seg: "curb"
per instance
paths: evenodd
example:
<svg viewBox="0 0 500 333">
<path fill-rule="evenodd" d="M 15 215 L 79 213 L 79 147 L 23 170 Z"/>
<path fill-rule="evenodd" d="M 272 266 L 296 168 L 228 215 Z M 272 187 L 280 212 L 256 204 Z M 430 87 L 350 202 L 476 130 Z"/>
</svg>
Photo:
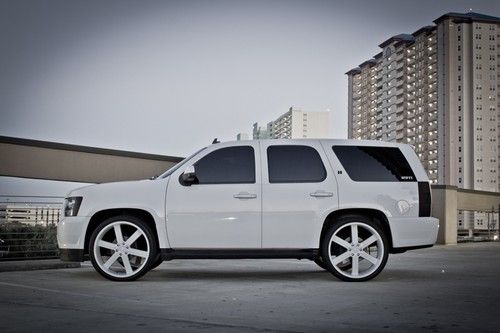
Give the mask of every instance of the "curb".
<svg viewBox="0 0 500 333">
<path fill-rule="evenodd" d="M 58 259 L 44 259 L 40 260 L 7 261 L 0 262 L 0 272 L 19 271 L 44 270 L 51 269 L 81 268 L 80 262 L 64 262 Z"/>
</svg>

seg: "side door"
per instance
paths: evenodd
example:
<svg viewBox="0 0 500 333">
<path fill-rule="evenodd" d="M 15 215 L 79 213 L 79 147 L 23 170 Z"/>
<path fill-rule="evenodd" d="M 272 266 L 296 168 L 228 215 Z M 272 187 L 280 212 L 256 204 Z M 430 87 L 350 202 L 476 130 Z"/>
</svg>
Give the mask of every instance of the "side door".
<svg viewBox="0 0 500 333">
<path fill-rule="evenodd" d="M 166 195 L 167 229 L 168 238 L 172 248 L 261 248 L 261 188 L 260 155 L 258 142 L 250 142 L 239 146 L 219 144 L 208 148 L 190 163 L 195 169 L 196 179 L 194 184 L 186 184 L 179 179 L 187 166 L 182 167 L 171 175 Z"/>
<path fill-rule="evenodd" d="M 297 249 L 318 248 L 320 235 L 326 212 L 330 212 L 338 206 L 337 185 L 335 176 L 331 171 L 327 158 L 321 145 L 318 140 L 289 141 L 285 140 L 261 141 L 263 182 L 262 187 L 263 209 L 263 248 L 293 248 Z"/>
</svg>

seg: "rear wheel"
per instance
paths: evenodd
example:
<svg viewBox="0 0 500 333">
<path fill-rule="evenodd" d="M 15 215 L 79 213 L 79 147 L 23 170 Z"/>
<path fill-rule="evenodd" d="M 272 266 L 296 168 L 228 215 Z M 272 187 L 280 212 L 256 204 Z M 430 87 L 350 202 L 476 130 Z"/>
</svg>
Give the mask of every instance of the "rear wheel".
<svg viewBox="0 0 500 333">
<path fill-rule="evenodd" d="M 388 257 L 388 243 L 387 238 L 378 223 L 367 217 L 355 215 L 347 215 L 339 218 L 327 231 L 322 241 L 322 257 L 326 267 L 331 273 L 340 279 L 346 281 L 364 281 L 372 279 L 380 273 L 386 264 Z"/>
<path fill-rule="evenodd" d="M 158 255 L 156 260 L 154 261 L 153 262 L 150 268 L 150 270 L 152 270 L 158 267 L 163 261 L 163 260 L 160 255 Z"/>
<path fill-rule="evenodd" d="M 116 281 L 132 281 L 144 275 L 149 269 L 157 257 L 158 251 L 158 247 L 153 233 L 148 225 L 140 219 L 133 216 L 122 215 L 110 218 L 101 223 L 92 234 L 89 245 L 90 258 L 94 267 L 100 274 L 108 279 Z"/>
</svg>

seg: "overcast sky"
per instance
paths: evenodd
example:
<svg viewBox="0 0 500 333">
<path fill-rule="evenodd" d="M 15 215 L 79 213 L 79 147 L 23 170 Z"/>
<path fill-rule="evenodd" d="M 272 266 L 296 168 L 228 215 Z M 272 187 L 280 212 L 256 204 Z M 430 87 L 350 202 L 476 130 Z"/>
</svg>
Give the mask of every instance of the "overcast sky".
<svg viewBox="0 0 500 333">
<path fill-rule="evenodd" d="M 293 105 L 309 110 L 332 110 L 333 137 L 345 137 L 347 125 L 347 79 L 344 73 L 380 51 L 377 45 L 392 35 L 413 32 L 449 11 L 465 12 L 471 7 L 473 11 L 500 17 L 500 1 L 394 1 L 73 1 L 34 1 L 0 0 L 0 135 L 161 154 L 184 156 L 201 146 L 209 144 L 215 136 L 223 140 L 232 140 L 238 132 L 250 132 L 255 120 L 264 123 L 274 119 Z"/>
</svg>

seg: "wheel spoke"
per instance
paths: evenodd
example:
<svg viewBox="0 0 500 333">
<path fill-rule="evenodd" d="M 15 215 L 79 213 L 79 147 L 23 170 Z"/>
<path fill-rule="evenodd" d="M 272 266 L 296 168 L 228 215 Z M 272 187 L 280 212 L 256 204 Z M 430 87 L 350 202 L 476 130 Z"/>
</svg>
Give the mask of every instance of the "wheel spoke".
<svg viewBox="0 0 500 333">
<path fill-rule="evenodd" d="M 359 247 L 360 249 L 361 250 L 362 250 L 373 243 L 374 242 L 378 239 L 374 234 L 367 239 L 362 242 Z"/>
<path fill-rule="evenodd" d="M 358 228 L 357 224 L 352 224 L 351 227 L 351 240 L 352 244 L 358 244 Z"/>
<path fill-rule="evenodd" d="M 351 247 L 349 243 L 343 239 L 337 236 L 333 236 L 332 239 L 333 242 L 347 249 L 349 249 Z"/>
<path fill-rule="evenodd" d="M 123 265 L 125 269 L 127 275 L 129 275 L 133 273 L 133 272 L 128 255 L 123 255 L 122 258 Z"/>
<path fill-rule="evenodd" d="M 144 258 L 147 258 L 148 256 L 148 252 L 137 249 L 130 248 L 128 251 L 129 254 L 132 255 Z"/>
<path fill-rule="evenodd" d="M 112 250 L 115 250 L 116 246 L 116 244 L 102 240 L 101 239 L 98 243 L 98 246 L 104 248 Z"/>
<path fill-rule="evenodd" d="M 137 240 L 142 234 L 143 233 L 139 230 L 135 230 L 137 231 L 129 237 L 125 243 L 125 244 L 129 246 Z"/>
<path fill-rule="evenodd" d="M 350 253 L 348 252 L 344 252 L 344 253 L 338 256 L 334 257 L 332 261 L 333 265 L 337 265 L 343 261 L 350 257 Z"/>
<path fill-rule="evenodd" d="M 358 256 L 354 256 L 353 258 L 352 256 L 352 275 L 354 276 L 358 276 L 359 274 L 359 258 Z"/>
<path fill-rule="evenodd" d="M 374 265 L 376 265 L 378 261 L 377 258 L 374 257 L 367 253 L 363 251 L 360 251 L 360 256 L 365 259 L 372 263 Z"/>
<path fill-rule="evenodd" d="M 105 264 L 104 262 L 104 267 L 107 269 L 109 269 L 112 264 L 119 258 L 119 255 L 116 251 L 106 262 Z"/>
<path fill-rule="evenodd" d="M 117 243 L 122 243 L 124 241 L 123 238 L 122 232 L 121 230 L 121 226 L 118 224 L 117 223 L 114 227 L 115 236 L 116 236 Z"/>
</svg>

